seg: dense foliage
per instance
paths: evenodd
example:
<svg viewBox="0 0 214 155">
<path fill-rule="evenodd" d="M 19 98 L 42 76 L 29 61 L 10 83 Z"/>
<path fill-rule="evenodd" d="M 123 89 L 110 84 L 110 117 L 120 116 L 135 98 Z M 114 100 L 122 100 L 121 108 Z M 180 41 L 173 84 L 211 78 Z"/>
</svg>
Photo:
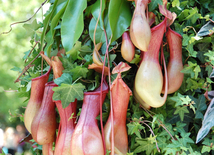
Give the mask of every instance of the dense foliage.
<svg viewBox="0 0 214 155">
<path fill-rule="evenodd" d="M 212 20 L 214 17 L 214 12 L 213 8 L 214 4 L 211 0 L 207 1 L 203 0 L 172 0 L 168 2 L 167 7 L 170 11 L 176 13 L 177 17 L 171 27 L 175 31 L 182 35 L 182 56 L 184 67 L 182 71 L 184 74 L 184 79 L 182 85 L 179 90 L 172 94 L 168 95 L 166 103 L 161 108 L 154 108 L 147 110 L 141 107 L 135 100 L 133 95 L 130 99 L 127 116 L 127 124 L 129 139 L 129 154 L 192 154 L 206 154 L 214 150 L 212 143 L 214 138 L 212 127 L 213 126 L 212 117 L 214 114 L 211 110 L 207 112 L 209 116 L 203 117 L 206 111 L 212 97 L 213 75 L 212 71 L 214 63 L 213 58 L 214 50 L 213 31 L 214 24 Z M 100 6 L 101 1 L 89 0 L 80 0 L 76 1 L 70 0 L 49 0 L 51 5 L 49 11 L 45 14 L 45 18 L 42 23 L 35 20 L 30 24 L 25 24 L 24 26 L 32 36 L 31 42 L 32 46 L 36 45 L 31 53 L 27 52 L 23 59 L 27 59 L 25 65 L 28 71 L 20 77 L 20 84 L 19 93 L 23 96 L 29 97 L 31 79 L 40 75 L 40 73 L 48 70 L 48 64 L 44 62 L 40 56 L 31 64 L 32 60 L 43 50 L 48 57 L 56 55 L 59 50 L 64 48 L 67 55 L 60 58 L 65 69 L 62 76 L 54 81 L 60 86 L 55 88 L 54 100 L 61 100 L 64 108 L 77 97 L 80 111 L 83 97 L 83 92 L 93 90 L 100 84 L 101 75 L 93 70 L 88 69 L 88 65 L 93 63 L 92 54 L 95 44 L 102 42 L 103 44 L 100 51 L 101 57 L 105 61 L 106 51 L 109 53 L 109 62 L 110 70 L 121 61 L 125 61 L 122 57 L 120 51 L 122 34 L 129 28 L 135 6 L 134 2 L 122 0 L 112 1 L 114 0 L 107 1 L 103 0 Z M 129 64 L 132 69 L 122 74 L 123 79 L 132 91 L 134 81 L 140 59 L 140 51 L 136 50 L 134 59 Z M 158 24 L 163 20 L 163 15 L 159 13 L 158 4 L 162 4 L 162 0 L 152 0 L 149 4 L 149 11 L 156 15 L 154 26 Z M 110 96 L 108 95 L 103 106 L 103 121 L 106 122 L 110 109 Z M 168 60 L 169 54 L 164 47 L 164 52 L 166 60 Z M 111 75 L 111 81 L 115 79 L 116 75 Z M 203 120 L 203 128 L 201 134 L 199 131 L 202 125 Z M 209 97 L 206 97 L 205 92 L 209 93 Z M 198 140 L 196 145 L 196 138 L 198 135 Z M 31 56 L 27 57 L 28 53 Z"/>
</svg>

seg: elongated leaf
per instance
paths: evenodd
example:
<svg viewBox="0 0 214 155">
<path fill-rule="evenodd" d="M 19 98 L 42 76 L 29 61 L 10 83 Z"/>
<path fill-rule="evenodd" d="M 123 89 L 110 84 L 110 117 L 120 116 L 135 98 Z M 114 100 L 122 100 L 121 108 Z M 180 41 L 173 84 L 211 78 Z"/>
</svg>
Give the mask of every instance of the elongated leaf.
<svg viewBox="0 0 214 155">
<path fill-rule="evenodd" d="M 214 120 L 213 122 L 214 114 L 214 99 L 212 99 L 209 106 L 208 107 L 204 116 L 204 118 L 202 122 L 202 126 L 199 131 L 197 135 L 196 142 L 197 143 L 201 141 L 209 132 L 210 130 L 214 125 Z"/>
<path fill-rule="evenodd" d="M 209 21 L 202 27 L 201 28 L 197 34 L 197 36 L 206 36 L 212 34 L 214 31 L 214 23 L 210 21 Z"/>
<path fill-rule="evenodd" d="M 96 21 L 97 18 L 98 20 L 99 12 L 97 11 L 95 11 L 91 14 L 93 14 L 93 17 L 90 22 L 89 27 L 89 34 L 92 40 L 94 40 L 94 32 L 96 29 L 95 38 L 95 42 L 96 44 L 102 42 L 102 43 L 106 42 L 106 40 L 103 26 L 99 24 L 101 23 L 99 22 L 97 23 L 99 23 L 96 28 L 97 19 Z M 109 23 L 108 14 L 107 9 L 104 13 L 104 24 L 105 30 L 107 34 L 107 39 L 109 40 L 111 36 L 111 29 Z M 95 6 L 98 7 L 96 10 L 100 8 L 99 6 Z"/>
<path fill-rule="evenodd" d="M 58 24 L 64 12 L 67 5 L 67 2 L 63 2 L 59 4 L 56 8 L 53 14 L 53 18 L 51 22 L 51 27 L 50 25 L 51 30 L 48 32 L 50 32 L 50 36 L 47 40 L 46 38 L 47 43 L 46 47 L 44 51 L 47 52 L 48 56 L 50 56 L 51 49 L 52 45 L 54 42 L 54 35 L 56 30 L 55 28 Z"/>
<path fill-rule="evenodd" d="M 76 100 L 74 99 L 81 100 L 83 99 L 83 91 L 85 88 L 85 86 L 80 83 L 72 84 L 74 85 L 66 84 L 62 83 L 60 87 L 56 87 L 52 89 L 54 91 L 53 100 L 61 100 L 63 108 L 65 108 L 70 104 L 68 103 L 73 102 Z"/>
<path fill-rule="evenodd" d="M 100 3 L 101 1 L 99 1 L 101 0 L 97 1 L 93 4 L 91 12 L 96 21 L 98 20 L 98 16 L 99 18 L 99 22 L 98 22 L 100 27 L 103 29 L 104 27 L 103 28 L 104 21 L 103 17 L 104 11 L 106 5 L 104 4 L 106 4 L 106 0 L 102 0 L 102 5 L 101 9 L 102 7 L 101 13 L 100 10 Z"/>
<path fill-rule="evenodd" d="M 43 46 L 46 32 L 49 25 L 49 23 L 56 8 L 58 4 L 58 0 L 55 0 L 52 10 L 46 17 L 43 22 L 44 26 L 43 31 L 41 37 L 41 47 L 40 51 L 43 51 Z"/>
<path fill-rule="evenodd" d="M 63 46 L 66 52 L 70 51 L 73 47 L 74 43 L 78 40 L 82 33 L 84 28 L 83 13 L 87 5 L 87 0 L 69 0 L 68 4 L 62 18 L 61 31 L 61 37 Z"/>
<path fill-rule="evenodd" d="M 111 0 L 109 6 L 109 10 L 108 14 L 110 26 L 112 34 L 111 42 L 115 41 L 117 39 L 122 36 L 122 34 L 126 31 L 129 26 L 131 22 L 132 17 L 130 7 L 127 1 L 128 0 Z"/>
</svg>

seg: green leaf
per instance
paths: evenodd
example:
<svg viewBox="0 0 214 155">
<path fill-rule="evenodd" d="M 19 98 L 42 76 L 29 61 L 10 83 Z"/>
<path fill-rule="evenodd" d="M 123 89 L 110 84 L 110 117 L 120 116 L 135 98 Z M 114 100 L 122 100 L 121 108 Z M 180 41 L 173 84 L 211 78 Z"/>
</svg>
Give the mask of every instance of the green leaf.
<svg viewBox="0 0 214 155">
<path fill-rule="evenodd" d="M 53 100 L 59 100 L 59 96 L 62 103 L 63 108 L 66 108 L 69 104 L 70 102 L 74 102 L 76 98 L 78 100 L 83 100 L 83 91 L 85 88 L 85 86 L 80 83 L 78 83 L 71 85 L 62 83 L 61 86 L 57 87 L 54 87 L 52 90 L 54 91 Z"/>
<path fill-rule="evenodd" d="M 68 84 L 72 84 L 72 78 L 70 74 L 68 73 L 63 73 L 61 76 L 61 77 L 55 79 L 54 82 L 55 83 L 59 86 L 63 83 Z"/>
<path fill-rule="evenodd" d="M 207 106 L 206 104 L 206 100 L 204 95 L 200 95 L 197 101 L 196 101 L 194 106 L 196 107 L 196 113 L 195 117 L 196 119 L 200 119 L 201 118 L 202 120 L 203 116 L 202 111 L 206 110 Z"/>
<path fill-rule="evenodd" d="M 73 0 L 69 0 L 68 3 L 68 4 L 62 18 L 61 29 L 61 37 L 63 46 L 66 52 L 70 51 L 73 47 L 74 43 L 78 40 L 83 31 L 84 27 L 83 14 L 83 12 L 86 8 L 87 4 L 87 0 L 77 0 L 79 1 Z"/>
<path fill-rule="evenodd" d="M 178 0 L 173 0 L 172 5 L 172 7 L 178 7 L 179 9 L 180 5 L 180 1 Z"/>
<path fill-rule="evenodd" d="M 150 155 L 154 149 L 155 145 L 154 141 L 152 140 L 153 141 L 141 139 L 136 138 L 136 142 L 141 145 L 137 147 L 134 151 L 134 153 L 139 153 L 145 151 L 146 151 L 146 155 Z"/>
<path fill-rule="evenodd" d="M 165 154 L 168 155 L 176 155 L 177 151 L 179 151 L 179 149 L 173 148 L 165 148 L 162 150 L 166 151 Z"/>
<path fill-rule="evenodd" d="M 202 126 L 198 132 L 196 139 L 196 143 L 200 142 L 209 132 L 210 130 L 214 125 L 214 120 L 213 122 L 214 114 L 214 99 L 212 99 L 206 111 L 202 122 Z"/>
<path fill-rule="evenodd" d="M 187 108 L 187 106 L 181 106 L 177 107 L 174 113 L 175 114 L 179 114 L 179 115 L 181 119 L 182 122 L 184 118 L 184 116 L 185 113 L 189 113 L 189 112 Z"/>
<path fill-rule="evenodd" d="M 112 34 L 111 38 L 111 42 L 115 41 L 117 39 L 122 36 L 122 34 L 126 31 L 129 26 L 131 22 L 132 16 L 131 12 L 130 7 L 127 0 L 111 0 L 109 6 L 108 10 L 108 14 L 109 22 Z"/>
<path fill-rule="evenodd" d="M 53 13 L 53 20 L 52 18 L 50 27 L 51 28 L 49 32 L 50 32 L 49 35 L 50 35 L 48 39 L 46 39 L 47 44 L 45 48 L 45 50 L 48 54 L 49 57 L 50 55 L 51 49 L 53 42 L 54 44 L 54 38 L 56 37 L 54 37 L 56 29 L 55 28 L 58 24 L 64 12 L 67 5 L 67 2 L 63 2 L 59 4 L 58 5 Z"/>
<path fill-rule="evenodd" d="M 101 1 L 96 1 L 93 5 L 91 11 L 92 14 L 96 21 L 98 20 L 98 16 L 99 18 L 99 23 L 98 21 L 99 26 L 103 29 L 104 28 L 103 24 L 104 24 L 103 14 L 105 9 L 106 4 L 106 0 L 102 0 L 101 12 L 100 11 L 100 3 Z"/>
<path fill-rule="evenodd" d="M 98 23 L 96 30 L 95 36 L 95 40 L 96 44 L 102 42 L 102 43 L 106 42 L 105 33 L 104 34 L 104 30 Z M 96 21 L 97 23 L 96 18 L 100 15 L 95 14 L 97 15 L 92 15 L 94 16 L 96 16 L 92 18 L 89 25 L 89 34 L 92 40 L 94 41 L 94 33 L 96 25 Z M 107 35 L 107 39 L 110 39 L 111 35 L 111 31 L 109 23 L 108 15 L 106 11 L 104 14 L 104 25 Z"/>
<path fill-rule="evenodd" d="M 174 131 L 173 132 L 172 125 L 168 123 L 164 124 L 164 126 L 167 129 L 167 131 L 165 130 L 162 131 L 162 132 L 159 134 L 159 136 L 167 136 L 168 138 L 172 138 L 170 137 L 169 133 L 170 133 L 171 135 L 174 136 L 175 133 L 174 133 Z M 167 132 L 167 131 L 169 131 Z M 170 132 L 168 133 L 168 132 Z"/>
<path fill-rule="evenodd" d="M 194 143 L 194 140 L 193 142 L 192 138 L 189 137 L 191 133 L 182 132 L 181 135 L 182 138 L 179 140 L 182 142 L 183 146 L 187 146 L 187 143 Z"/>
<path fill-rule="evenodd" d="M 35 18 L 31 24 L 24 24 L 23 26 L 26 30 L 28 35 L 30 36 L 34 34 L 35 33 L 37 29 L 41 27 L 41 24 L 38 24 L 36 19 Z"/>
<path fill-rule="evenodd" d="M 49 24 L 49 23 L 52 18 L 52 16 L 58 4 L 58 0 L 55 0 L 54 3 L 52 10 L 46 17 L 43 22 L 44 27 L 43 30 L 41 37 L 41 43 L 40 48 L 41 46 L 40 51 L 43 51 L 44 41 L 46 34 Z M 60 0 L 59 1 L 60 3 Z"/>
<path fill-rule="evenodd" d="M 138 122 L 133 122 L 128 124 L 127 123 L 128 130 L 128 134 L 131 135 L 136 134 L 137 136 L 137 137 L 141 138 L 140 131 L 141 130 L 145 128 Z"/>
<path fill-rule="evenodd" d="M 149 4 L 149 11 L 153 11 L 158 5 L 158 4 L 162 5 L 163 3 L 163 1 L 161 0 L 151 0 L 151 2 Z"/>
<path fill-rule="evenodd" d="M 210 21 L 209 21 L 202 27 L 201 28 L 197 34 L 197 36 L 204 36 L 211 35 L 214 31 L 214 23 Z"/>
<path fill-rule="evenodd" d="M 198 73 L 201 72 L 200 66 L 197 65 L 197 63 L 193 63 L 190 61 L 188 61 L 188 66 L 185 66 L 183 70 L 181 72 L 183 73 L 190 74 L 191 78 L 195 78 L 195 80 L 198 76 Z"/>
<path fill-rule="evenodd" d="M 184 127 L 187 125 L 185 123 L 181 123 L 180 121 L 176 122 L 176 127 L 173 129 L 179 132 L 180 133 L 181 133 L 185 132 Z"/>
<path fill-rule="evenodd" d="M 88 69 L 84 67 L 80 66 L 77 66 L 69 71 L 72 73 L 73 79 L 74 80 L 75 80 L 79 77 L 87 78 L 86 77 L 88 72 Z"/>
<path fill-rule="evenodd" d="M 136 54 L 135 55 L 134 59 L 129 63 L 133 64 L 137 64 L 136 65 L 141 61 L 140 55 Z"/>
<path fill-rule="evenodd" d="M 208 152 L 208 154 L 211 150 L 211 147 L 209 146 L 207 146 L 203 145 L 201 152 L 202 153 Z"/>
<path fill-rule="evenodd" d="M 72 49 L 68 52 L 65 54 L 71 54 L 71 58 L 74 60 L 78 59 L 77 58 L 78 52 L 81 48 L 81 42 L 79 41 L 77 41 Z"/>
</svg>

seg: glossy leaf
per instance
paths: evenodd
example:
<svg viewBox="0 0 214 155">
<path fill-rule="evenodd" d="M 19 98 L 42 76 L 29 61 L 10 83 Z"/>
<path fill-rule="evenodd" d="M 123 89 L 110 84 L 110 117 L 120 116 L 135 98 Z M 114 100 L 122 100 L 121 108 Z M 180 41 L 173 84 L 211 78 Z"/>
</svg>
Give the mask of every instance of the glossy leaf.
<svg viewBox="0 0 214 155">
<path fill-rule="evenodd" d="M 40 48 L 41 46 L 40 51 L 43 51 L 43 47 L 44 43 L 45 35 L 47 31 L 49 24 L 49 23 L 52 18 L 53 13 L 55 10 L 58 4 L 58 0 L 55 0 L 52 10 L 46 17 L 43 22 L 44 27 L 43 30 L 41 37 L 41 44 Z"/>
<path fill-rule="evenodd" d="M 197 36 L 202 36 L 200 37 L 204 36 L 211 35 L 214 31 L 213 27 L 214 29 L 214 23 L 210 21 L 209 21 L 202 27 L 201 28 L 197 34 Z"/>
<path fill-rule="evenodd" d="M 87 4 L 87 1 L 85 0 L 77 0 L 79 1 L 73 0 L 69 0 L 66 8 L 62 18 L 61 29 L 61 37 L 63 46 L 66 52 L 70 51 L 73 47 L 74 43 L 78 40 L 84 28 L 83 13 L 83 12 L 86 8 Z"/>
<path fill-rule="evenodd" d="M 96 29 L 95 38 L 95 42 L 96 44 L 102 42 L 102 43 L 106 42 L 105 33 L 104 34 L 104 29 L 98 24 Z M 95 14 L 92 16 L 94 16 L 91 20 L 89 26 L 89 34 L 92 40 L 94 40 L 94 33 L 96 25 L 96 21 L 97 23 L 96 19 L 98 18 L 99 14 Z M 105 12 L 104 15 L 104 25 L 107 35 L 107 39 L 110 39 L 111 34 L 111 30 L 110 28 L 108 16 L 107 12 Z"/>
<path fill-rule="evenodd" d="M 67 5 L 67 2 L 63 2 L 59 4 L 58 5 L 53 13 L 53 19 L 51 20 L 51 24 L 49 34 L 50 35 L 48 39 L 46 39 L 47 43 L 47 44 L 44 51 L 46 51 L 50 57 L 50 54 L 52 45 L 54 42 L 54 37 L 56 29 L 55 28 L 58 24 L 64 12 Z"/>
<path fill-rule="evenodd" d="M 199 131 L 197 135 L 196 142 L 197 143 L 201 141 L 209 132 L 210 130 L 214 125 L 213 119 L 214 117 L 214 99 L 212 99 L 208 107 L 204 116 L 203 123 L 202 121 L 202 126 Z"/>
<path fill-rule="evenodd" d="M 92 14 L 96 21 L 98 20 L 99 17 L 99 22 L 98 23 L 99 25 L 103 30 L 104 26 L 103 28 L 104 21 L 103 17 L 105 8 L 106 6 L 106 0 L 102 0 L 101 12 L 100 11 L 100 3 L 101 1 L 96 1 L 93 5 L 91 11 Z"/>
<path fill-rule="evenodd" d="M 111 29 L 112 34 L 111 41 L 112 42 L 116 40 L 117 39 L 122 36 L 122 34 L 126 31 L 129 26 L 131 22 L 131 18 L 132 18 L 130 7 L 127 1 L 125 0 L 111 0 L 109 5 L 108 14 L 109 21 Z"/>
</svg>

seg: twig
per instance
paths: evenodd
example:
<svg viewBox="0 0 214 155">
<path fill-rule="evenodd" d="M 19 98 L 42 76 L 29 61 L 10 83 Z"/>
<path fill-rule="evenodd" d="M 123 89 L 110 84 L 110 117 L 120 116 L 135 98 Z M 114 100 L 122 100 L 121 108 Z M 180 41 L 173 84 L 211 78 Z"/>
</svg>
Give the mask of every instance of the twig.
<svg viewBox="0 0 214 155">
<path fill-rule="evenodd" d="M 174 141 L 175 140 L 173 136 L 172 135 L 168 130 L 162 123 L 159 119 L 157 119 L 159 122 L 161 127 L 163 127 L 171 137 Z M 146 108 L 142 107 L 149 115 L 153 118 L 153 115 L 150 114 Z"/>
<path fill-rule="evenodd" d="M 150 131 L 155 138 L 156 143 L 156 147 L 159 153 L 160 151 L 160 150 L 157 143 L 157 140 L 153 131 L 149 125 L 143 121 L 140 122 L 147 126 L 150 130 Z"/>
<path fill-rule="evenodd" d="M 0 35 L 5 34 L 7 34 L 11 32 L 12 30 L 12 26 L 18 24 L 24 23 L 30 21 L 38 12 L 47 1 L 48 0 L 45 0 L 37 10 L 29 19 L 23 21 L 17 22 L 10 24 L 10 30 L 5 32 L 2 32 Z"/>
<path fill-rule="evenodd" d="M 26 59 L 25 58 L 25 63 L 26 63 L 28 58 L 31 54 L 32 52 L 35 48 L 38 43 L 38 40 L 31 50 L 28 55 Z"/>
<path fill-rule="evenodd" d="M 35 66 L 31 64 L 40 56 L 40 52 L 28 65 L 24 68 L 22 72 L 14 82 L 14 83 L 18 82 L 20 77 L 30 68 L 30 67 Z"/>
</svg>

